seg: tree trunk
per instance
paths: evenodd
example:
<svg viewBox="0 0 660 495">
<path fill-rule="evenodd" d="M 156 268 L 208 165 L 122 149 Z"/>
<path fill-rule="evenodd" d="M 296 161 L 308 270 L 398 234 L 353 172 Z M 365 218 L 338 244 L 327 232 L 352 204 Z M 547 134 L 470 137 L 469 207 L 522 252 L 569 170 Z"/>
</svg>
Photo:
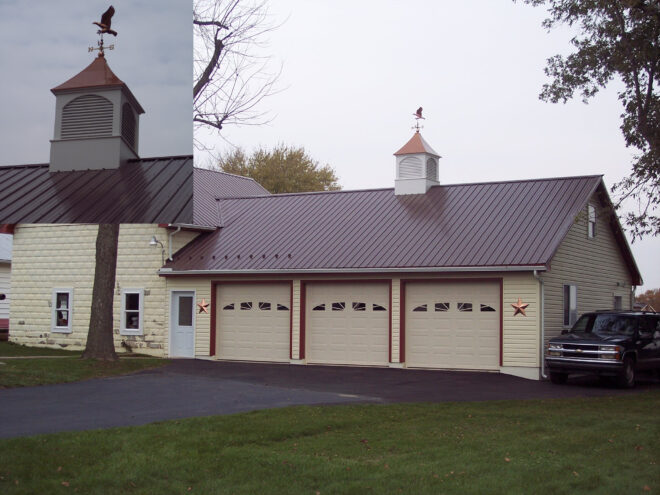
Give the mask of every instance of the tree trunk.
<svg viewBox="0 0 660 495">
<path fill-rule="evenodd" d="M 114 349 L 113 334 L 113 303 L 119 232 L 119 224 L 99 224 L 96 245 L 96 256 L 95 273 L 91 309 L 90 323 L 85 351 L 82 356 L 85 359 L 110 360 L 114 361 L 118 359 Z"/>
</svg>

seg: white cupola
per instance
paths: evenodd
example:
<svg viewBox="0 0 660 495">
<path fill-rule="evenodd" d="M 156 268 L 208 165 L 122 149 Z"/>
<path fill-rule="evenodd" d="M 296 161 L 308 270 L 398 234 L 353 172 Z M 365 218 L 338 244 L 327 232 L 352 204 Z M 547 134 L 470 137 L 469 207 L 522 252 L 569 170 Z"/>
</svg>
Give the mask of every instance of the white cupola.
<svg viewBox="0 0 660 495">
<path fill-rule="evenodd" d="M 408 142 L 399 150 L 394 154 L 396 161 L 395 195 L 420 194 L 425 194 L 433 185 L 439 185 L 438 174 L 438 161 L 440 157 L 423 138 L 418 130 Z"/>
<path fill-rule="evenodd" d="M 130 159 L 138 158 L 139 116 L 145 112 L 129 89 L 111 70 L 101 52 L 89 66 L 72 78 L 51 90 L 56 98 L 56 108 L 54 137 L 51 141 L 50 162 L 50 172 L 95 169 L 115 169 Z"/>
</svg>

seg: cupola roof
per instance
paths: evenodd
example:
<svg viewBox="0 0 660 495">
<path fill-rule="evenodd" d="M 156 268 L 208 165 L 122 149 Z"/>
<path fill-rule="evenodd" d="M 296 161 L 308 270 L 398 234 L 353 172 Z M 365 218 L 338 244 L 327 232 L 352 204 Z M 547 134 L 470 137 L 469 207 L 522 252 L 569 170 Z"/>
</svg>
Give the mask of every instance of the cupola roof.
<svg viewBox="0 0 660 495">
<path fill-rule="evenodd" d="M 407 143 L 400 149 L 394 153 L 395 156 L 409 154 L 426 153 L 431 154 L 437 157 L 441 156 L 435 151 L 432 148 L 424 139 L 418 130 Z"/>
</svg>

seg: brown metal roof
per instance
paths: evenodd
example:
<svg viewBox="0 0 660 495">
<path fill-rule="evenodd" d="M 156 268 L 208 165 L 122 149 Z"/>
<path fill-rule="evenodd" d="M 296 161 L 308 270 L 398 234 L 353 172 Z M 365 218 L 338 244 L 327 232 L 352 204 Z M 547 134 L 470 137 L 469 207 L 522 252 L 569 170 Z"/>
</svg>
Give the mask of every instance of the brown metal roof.
<svg viewBox="0 0 660 495">
<path fill-rule="evenodd" d="M 192 223 L 193 213 L 192 156 L 180 156 L 132 160 L 117 169 L 110 169 L 63 172 L 49 172 L 48 165 L 35 165 L 0 167 L 0 224 L 37 223 Z"/>
<path fill-rule="evenodd" d="M 446 268 L 477 269 L 485 267 L 543 267 L 547 265 L 574 221 L 575 216 L 602 182 L 600 175 L 581 177 L 505 182 L 433 186 L 425 195 L 396 196 L 392 189 L 275 195 L 241 199 L 226 199 L 217 201 L 224 226 L 215 232 L 201 236 L 178 253 L 165 267 L 178 271 L 232 272 L 237 270 L 276 271 Z"/>
<path fill-rule="evenodd" d="M 195 168 L 193 177 L 194 181 L 194 223 L 198 225 L 218 226 L 222 223 L 218 213 L 217 198 L 261 196 L 271 194 L 253 179 L 223 172 L 205 169 Z"/>
<path fill-rule="evenodd" d="M 38 223 L 179 223 L 206 226 L 219 226 L 216 198 L 253 196 L 270 194 L 252 179 L 224 173 L 194 168 L 192 156 L 178 156 L 132 160 L 118 169 L 93 170 L 65 172 L 49 172 L 48 164 L 0 167 L 0 224 Z"/>
<path fill-rule="evenodd" d="M 407 143 L 400 149 L 393 155 L 413 154 L 420 153 L 427 153 L 432 154 L 440 158 L 440 156 L 424 139 L 418 130 Z"/>
</svg>

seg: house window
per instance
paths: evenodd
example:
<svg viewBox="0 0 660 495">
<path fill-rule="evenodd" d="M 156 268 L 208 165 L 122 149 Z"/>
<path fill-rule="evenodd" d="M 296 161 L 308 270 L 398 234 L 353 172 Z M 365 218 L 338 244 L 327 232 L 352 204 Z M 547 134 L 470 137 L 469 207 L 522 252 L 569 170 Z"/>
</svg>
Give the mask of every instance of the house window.
<svg viewBox="0 0 660 495">
<path fill-rule="evenodd" d="M 594 206 L 588 205 L 588 238 L 594 238 L 596 234 L 596 211 Z"/>
<path fill-rule="evenodd" d="M 577 319 L 577 289 L 575 285 L 563 285 L 563 323 L 564 327 L 572 327 Z"/>
<path fill-rule="evenodd" d="M 613 307 L 614 310 L 622 310 L 622 296 L 614 296 L 614 300 Z"/>
<path fill-rule="evenodd" d="M 72 310 L 73 300 L 73 289 L 53 289 L 51 309 L 52 311 L 52 332 L 70 333 L 72 330 L 72 318 L 73 314 Z"/>
<path fill-rule="evenodd" d="M 122 289 L 121 314 L 121 321 L 120 334 L 125 335 L 143 335 L 143 307 L 144 293 L 143 289 Z"/>
</svg>

